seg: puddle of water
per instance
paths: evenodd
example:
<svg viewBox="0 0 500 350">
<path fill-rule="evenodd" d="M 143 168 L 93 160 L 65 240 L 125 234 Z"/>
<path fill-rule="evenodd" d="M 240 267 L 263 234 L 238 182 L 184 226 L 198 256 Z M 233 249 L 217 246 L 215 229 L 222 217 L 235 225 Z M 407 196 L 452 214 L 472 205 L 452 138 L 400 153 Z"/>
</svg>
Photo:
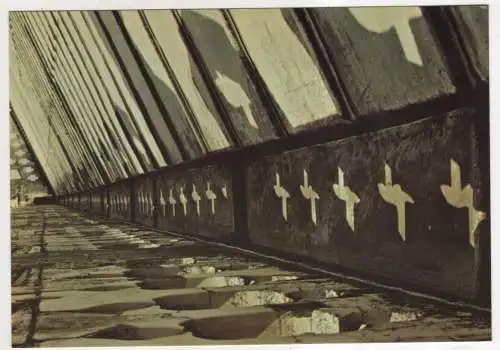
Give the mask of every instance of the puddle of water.
<svg viewBox="0 0 500 350">
<path fill-rule="evenodd" d="M 335 312 L 330 311 L 326 311 L 319 309 L 312 311 L 310 318 L 311 329 L 311 333 L 316 334 L 335 334 L 341 332 L 341 323 L 339 318 Z M 361 324 L 361 320 L 357 321 L 359 322 L 355 322 L 355 325 L 348 328 L 351 330 L 358 329 Z"/>
<path fill-rule="evenodd" d="M 219 317 L 213 317 L 197 319 L 191 319 L 182 323 L 186 330 L 192 333 L 195 337 L 207 339 L 245 339 L 258 337 L 276 320 L 277 314 L 271 310 L 260 310 L 260 311 L 237 315 L 226 315 Z"/>
<path fill-rule="evenodd" d="M 393 323 L 415 321 L 420 319 L 424 316 L 423 312 L 413 311 L 393 311 L 392 313 L 391 311 L 390 322 Z"/>
<path fill-rule="evenodd" d="M 333 310 L 321 309 L 315 309 L 304 313 L 298 313 L 290 312 L 281 316 L 276 326 L 267 331 L 271 334 L 282 337 L 287 337 L 311 334 L 335 334 L 346 331 L 357 331 L 364 324 L 360 313 L 354 311 L 340 315 Z"/>
<path fill-rule="evenodd" d="M 368 327 L 367 321 L 363 315 L 356 309 L 343 309 L 337 310 L 325 308 L 314 309 L 307 316 L 290 313 L 286 313 L 280 317 L 280 330 L 278 335 L 282 337 L 295 336 L 310 334 L 336 334 L 341 332 L 356 331 L 362 330 Z M 391 312 L 390 323 L 401 322 L 415 321 L 422 318 L 422 314 L 410 311 L 410 312 L 402 311 L 404 312 Z"/>
<path fill-rule="evenodd" d="M 130 325 L 119 324 L 115 326 L 99 331 L 85 338 L 111 339 L 118 340 L 146 340 L 176 335 L 183 332 L 182 328 L 151 327 L 138 327 Z"/>
<path fill-rule="evenodd" d="M 165 259 L 161 258 L 158 258 L 154 257 L 156 258 L 151 258 L 133 259 L 127 260 L 126 263 L 127 268 L 132 269 L 146 268 L 157 267 L 157 266 L 162 267 L 169 267 L 165 265 L 161 265 L 164 263 Z M 177 266 L 175 265 L 169 265 L 170 267 L 173 266 Z"/>
<path fill-rule="evenodd" d="M 195 290 L 191 292 L 181 292 L 177 294 L 166 295 L 161 297 L 153 298 L 154 302 L 163 310 L 194 310 L 211 309 L 212 307 L 210 303 L 209 295 L 207 292 L 199 290 Z"/>
<path fill-rule="evenodd" d="M 137 283 L 140 288 L 146 290 L 177 289 L 186 288 L 186 279 L 180 276 L 173 276 L 175 277 L 161 278 L 146 278 Z"/>
<path fill-rule="evenodd" d="M 297 280 L 300 277 L 293 275 L 274 275 L 276 276 L 272 276 L 271 279 L 272 282 L 283 281 Z"/>
<path fill-rule="evenodd" d="M 96 279 L 115 278 L 119 278 L 123 277 L 123 274 L 119 273 L 88 273 L 86 274 L 78 275 L 59 278 L 54 278 L 53 280 L 69 280 L 88 279 Z"/>
<path fill-rule="evenodd" d="M 276 313 L 272 315 L 243 314 L 232 316 L 231 315 L 211 318 L 208 323 L 206 320 L 191 320 L 184 323 L 186 329 L 192 331 L 195 336 L 208 339 L 243 339 L 256 337 L 262 335 L 274 337 L 291 337 L 310 334 L 320 335 L 321 334 L 335 334 L 346 331 L 356 331 L 364 328 L 367 324 L 364 324 L 360 313 L 353 312 L 339 317 L 334 311 L 325 309 L 310 309 L 301 311 L 290 311 L 280 314 Z M 240 325 L 238 330 L 235 331 L 236 325 Z"/>
<path fill-rule="evenodd" d="M 148 267 L 134 269 L 130 269 L 124 272 L 124 275 L 128 277 L 144 278 L 145 279 L 149 278 L 153 279 L 168 278 L 172 278 L 176 277 L 179 272 L 179 267 L 173 265 L 169 267 L 154 267 L 146 268 Z"/>
<path fill-rule="evenodd" d="M 146 249 L 159 248 L 160 246 L 160 245 L 153 243 L 145 243 L 147 244 L 143 244 L 138 247 L 138 248 L 142 249 Z"/>
<path fill-rule="evenodd" d="M 337 291 L 339 290 L 327 289 L 325 290 L 324 291 L 324 297 L 327 298 L 335 298 L 340 296 L 344 293 Z"/>
<path fill-rule="evenodd" d="M 102 286 L 91 287 L 80 289 L 78 290 L 85 291 L 92 291 L 101 292 L 116 291 L 131 288 L 136 288 L 136 286 L 132 285 L 112 286 L 113 285 L 109 286 L 106 285 Z"/>
<path fill-rule="evenodd" d="M 200 274 L 215 274 L 216 272 L 220 272 L 223 270 L 218 270 L 213 266 L 188 266 L 183 269 L 182 273 L 185 274 L 191 274 L 195 275 Z"/>
<path fill-rule="evenodd" d="M 255 265 L 244 263 L 234 263 L 228 264 L 226 263 L 216 262 L 212 265 L 193 265 L 198 262 L 194 262 L 193 264 L 183 267 L 182 272 L 184 274 L 212 274 L 229 271 L 236 271 L 251 270 L 255 270 L 260 269 L 266 267 L 263 265 Z M 271 275 L 271 274 L 267 276 L 263 275 L 251 276 L 254 278 L 274 282 L 296 280 L 300 277 L 293 275 Z"/>
<path fill-rule="evenodd" d="M 149 243 L 144 240 L 139 238 L 132 235 L 128 235 L 125 240 L 129 243 L 134 244 L 136 244 L 141 245 L 139 244 L 144 244 Z"/>
<path fill-rule="evenodd" d="M 237 292 L 222 305 L 221 308 L 232 308 L 249 307 L 256 306 L 273 305 L 286 304 L 290 303 L 294 301 L 293 299 L 288 297 L 282 292 L 271 291 L 261 290 L 255 291 L 243 291 Z"/>
<path fill-rule="evenodd" d="M 312 326 L 312 322 L 311 317 L 303 316 L 292 315 L 290 316 L 284 317 L 279 320 L 279 327 L 277 330 L 280 336 L 296 336 L 302 334 L 306 334 L 311 333 Z"/>
<path fill-rule="evenodd" d="M 219 288 L 233 286 L 243 286 L 248 284 L 248 280 L 242 277 L 236 276 L 213 276 L 215 277 L 210 277 L 203 280 L 197 287 L 200 288 Z"/>
<path fill-rule="evenodd" d="M 163 309 L 172 310 L 194 310 L 223 309 L 234 309 L 287 304 L 295 301 L 281 292 L 263 290 L 249 291 L 227 291 L 223 290 L 219 291 L 206 291 L 194 289 L 192 291 L 178 292 L 177 293 L 160 297 L 154 299 L 155 303 Z"/>
<path fill-rule="evenodd" d="M 296 289 L 287 294 L 295 299 L 303 299 L 324 301 L 329 300 L 340 298 L 352 297 L 359 296 L 366 294 L 366 290 L 354 288 L 344 285 L 323 285 L 314 283 L 310 283 L 304 282 L 304 288 L 297 290 Z"/>
<path fill-rule="evenodd" d="M 111 233 L 111 236 L 113 236 L 109 238 L 111 238 L 123 240 L 127 240 L 130 239 L 130 236 L 126 234 L 122 233 Z"/>
<path fill-rule="evenodd" d="M 120 314 L 126 311 L 140 309 L 156 305 L 152 301 L 150 302 L 130 302 L 118 303 L 104 304 L 95 306 L 80 310 L 77 312 L 84 313 L 92 313 L 115 314 Z"/>
<path fill-rule="evenodd" d="M 191 265 L 195 263 L 197 261 L 193 258 L 189 257 L 187 258 L 182 258 L 180 262 L 182 266 L 183 265 Z"/>
<path fill-rule="evenodd" d="M 168 275 L 162 276 L 159 274 L 151 274 L 147 277 L 140 276 L 136 274 L 125 274 L 130 277 L 134 276 L 141 281 L 137 284 L 143 289 L 170 289 L 193 288 L 202 288 L 200 289 L 209 288 L 216 288 L 233 287 L 251 285 L 254 281 L 245 277 L 235 276 L 216 276 L 204 278 L 203 275 L 196 277 L 198 275 L 193 275 L 189 277 L 186 277 L 182 275 Z"/>
</svg>

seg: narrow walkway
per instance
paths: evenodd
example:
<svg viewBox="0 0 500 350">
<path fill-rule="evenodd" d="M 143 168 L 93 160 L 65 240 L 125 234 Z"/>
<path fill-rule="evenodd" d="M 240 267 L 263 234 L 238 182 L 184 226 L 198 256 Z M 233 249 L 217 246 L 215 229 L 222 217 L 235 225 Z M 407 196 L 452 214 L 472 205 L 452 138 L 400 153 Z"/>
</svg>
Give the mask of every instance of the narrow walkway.
<svg viewBox="0 0 500 350">
<path fill-rule="evenodd" d="M 49 347 L 111 346 L 253 344 L 294 343 L 483 340 L 491 339 L 490 315 L 479 315 L 431 304 L 418 299 L 410 300 L 408 296 L 389 295 L 366 287 L 303 272 L 292 271 L 260 262 L 229 250 L 119 223 L 100 222 L 57 206 L 40 206 L 12 209 L 12 346 Z"/>
</svg>

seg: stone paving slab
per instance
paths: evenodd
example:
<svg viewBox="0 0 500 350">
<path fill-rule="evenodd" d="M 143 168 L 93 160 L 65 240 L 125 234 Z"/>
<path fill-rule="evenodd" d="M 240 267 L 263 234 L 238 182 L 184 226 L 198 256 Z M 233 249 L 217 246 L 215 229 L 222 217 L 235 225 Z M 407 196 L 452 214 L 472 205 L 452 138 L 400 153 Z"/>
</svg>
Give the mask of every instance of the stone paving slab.
<svg viewBox="0 0 500 350">
<path fill-rule="evenodd" d="M 420 302 L 413 306 L 409 298 L 402 302 L 373 289 L 322 276 L 280 268 L 225 249 L 127 225 L 89 219 L 56 206 L 41 206 L 34 208 L 19 208 L 14 210 L 13 220 L 23 224 L 12 231 L 12 247 L 24 247 L 12 251 L 13 286 L 12 291 L 12 346 L 70 347 L 105 346 L 262 344 L 340 342 L 355 342 L 425 340 L 482 340 L 491 338 L 491 327 L 487 317 L 461 313 L 443 306 Z"/>
</svg>

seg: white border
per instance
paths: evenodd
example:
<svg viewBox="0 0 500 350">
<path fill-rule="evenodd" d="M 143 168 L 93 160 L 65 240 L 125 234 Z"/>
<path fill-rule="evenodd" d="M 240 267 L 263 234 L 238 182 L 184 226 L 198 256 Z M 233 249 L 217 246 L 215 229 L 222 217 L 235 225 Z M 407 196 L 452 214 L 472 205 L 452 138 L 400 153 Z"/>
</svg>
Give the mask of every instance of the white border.
<svg viewBox="0 0 500 350">
<path fill-rule="evenodd" d="M 363 6 L 447 5 L 468 4 L 488 4 L 488 1 L 452 0 L 422 0 L 415 2 L 396 0 L 362 0 L 358 1 L 346 0 L 289 0 L 285 1 L 219 0 L 212 1 L 188 0 L 163 1 L 159 0 L 76 0 L 71 1 L 27 0 L 7 0 L 7 3 L 1 1 L 0 34 L 1 60 L 0 83 L 1 89 L 0 106 L 3 113 L 0 119 L 0 130 L 4 133 L 4 137 L 0 137 L 0 151 L 2 155 L 0 166 L 0 177 L 6 180 L 10 177 L 8 111 L 9 102 L 8 83 L 8 10 L 68 10 L 97 9 L 176 8 L 189 8 L 284 7 Z M 496 235 L 499 231 L 496 218 L 498 207 L 495 197 L 498 187 L 500 156 L 496 151 L 500 141 L 496 119 L 498 102 L 495 97 L 500 88 L 497 77 L 496 65 L 492 64 L 490 68 L 491 94 L 490 98 L 491 168 L 491 191 L 492 203 L 490 217 L 492 228 L 492 298 L 493 310 L 496 309 L 500 280 L 497 266 L 500 261 L 497 254 L 498 242 Z M 10 192 L 8 180 L 0 182 L 0 196 L 6 200 L 0 202 L 0 241 L 0 255 L 5 259 L 0 266 L 4 280 L 1 287 L 2 296 L 0 326 L 0 343 L 7 348 L 11 348 L 10 311 L 10 231 Z M 360 349 L 420 349 L 424 347 L 428 350 L 435 349 L 495 349 L 500 347 L 497 341 L 491 342 L 467 343 L 413 343 L 367 344 L 266 345 L 252 346 L 223 346 L 224 349 L 324 349 L 337 348 Z M 496 21 L 499 17 L 500 5 L 492 1 L 490 5 L 490 62 L 494 63 L 496 58 L 500 57 L 496 43 L 493 39 L 500 37 L 500 30 Z M 497 327 L 500 323 L 499 317 L 493 311 L 493 339 L 498 337 Z M 144 349 L 170 349 L 174 347 L 140 347 Z M 221 346 L 204 346 L 205 349 L 217 349 Z M 199 349 L 196 347 L 175 347 L 177 349 Z M 93 348 L 94 349 L 125 349 L 114 347 Z"/>
<path fill-rule="evenodd" d="M 63 9 L 68 10 L 72 9 L 76 10 L 87 9 L 115 9 L 119 8 L 136 9 L 193 8 L 224 8 L 247 7 L 311 7 L 358 6 L 406 6 L 410 4 L 427 5 L 434 5 L 438 4 L 443 5 L 472 4 L 487 4 L 489 1 L 481 0 L 476 1 L 462 0 L 442 0 L 438 1 L 430 0 L 422 0 L 413 2 L 409 1 L 393 0 L 360 0 L 356 1 L 348 0 L 277 0 L 258 1 L 244 0 L 215 0 L 211 1 L 203 0 L 188 0 L 184 1 L 176 0 L 148 0 L 144 1 L 130 0 L 91 0 L 83 1 L 81 0 L 68 2 L 64 1 L 44 0 L 40 1 L 26 0 L 17 1 L 13 0 L 8 0 L 10 10 L 43 9 L 58 10 Z"/>
</svg>

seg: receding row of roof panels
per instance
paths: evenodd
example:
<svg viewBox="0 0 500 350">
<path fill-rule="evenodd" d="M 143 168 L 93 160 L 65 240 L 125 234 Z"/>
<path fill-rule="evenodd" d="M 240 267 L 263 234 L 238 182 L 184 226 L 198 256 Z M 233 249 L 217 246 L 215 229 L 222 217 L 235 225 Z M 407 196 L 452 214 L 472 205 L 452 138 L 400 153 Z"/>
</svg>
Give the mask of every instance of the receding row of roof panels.
<svg viewBox="0 0 500 350">
<path fill-rule="evenodd" d="M 231 148 L 248 146 L 331 124 L 340 119 L 353 120 L 383 111 L 388 111 L 458 93 L 453 66 L 426 8 L 409 7 L 345 8 L 279 9 L 95 11 L 14 12 L 10 14 L 11 104 L 51 185 L 61 194 L 95 187 L 160 168 L 205 156 L 209 153 Z M 459 6 L 446 9 L 455 25 L 467 56 L 480 79 L 488 81 L 488 9 L 482 6 Z"/>
</svg>

